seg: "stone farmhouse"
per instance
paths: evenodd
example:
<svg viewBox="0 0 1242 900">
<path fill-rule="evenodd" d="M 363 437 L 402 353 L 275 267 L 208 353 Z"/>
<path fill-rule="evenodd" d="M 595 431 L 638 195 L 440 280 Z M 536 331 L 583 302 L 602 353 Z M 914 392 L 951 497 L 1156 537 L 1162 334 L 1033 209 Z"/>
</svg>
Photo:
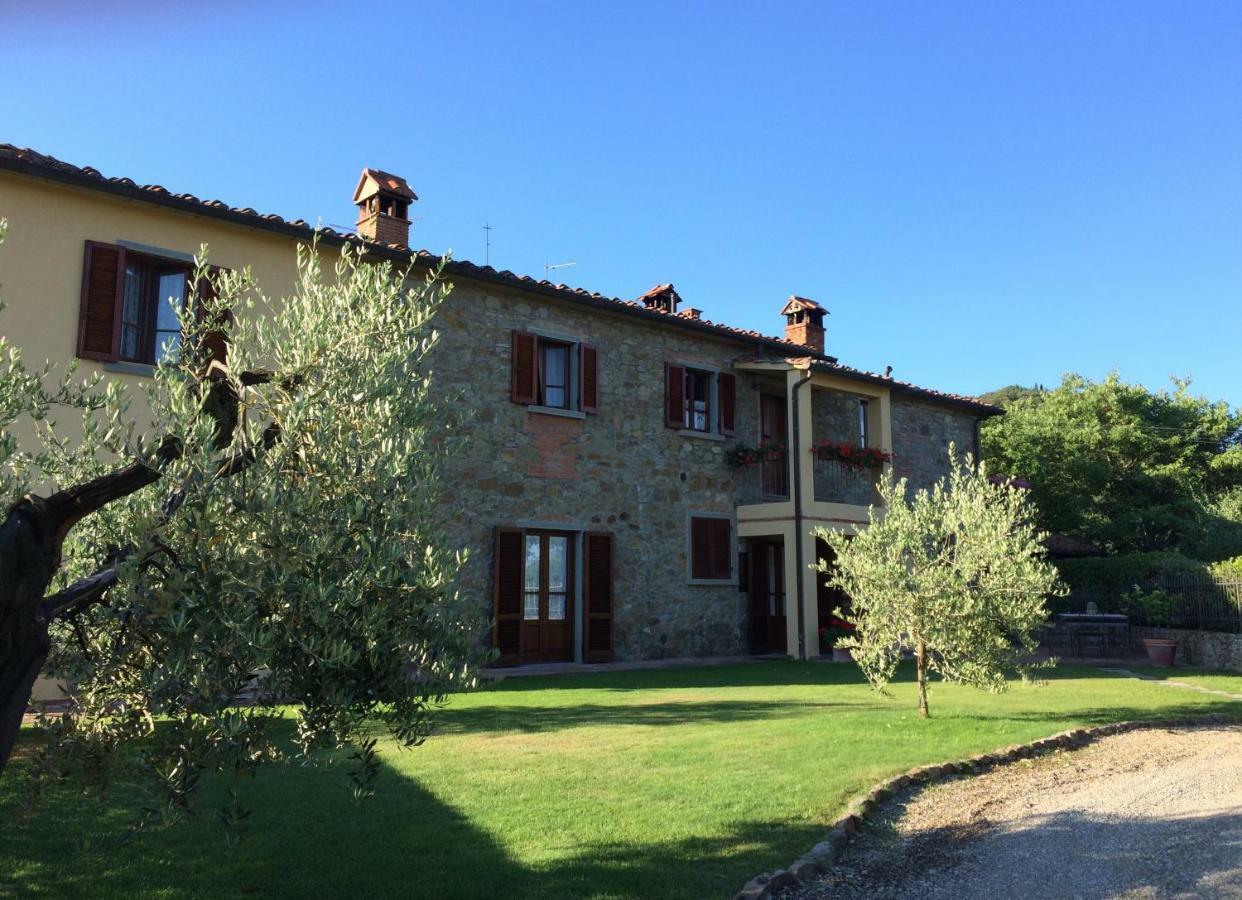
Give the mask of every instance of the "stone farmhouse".
<svg viewBox="0 0 1242 900">
<path fill-rule="evenodd" d="M 491 639 L 503 663 L 628 660 L 753 653 L 809 658 L 819 653 L 819 628 L 838 601 L 810 568 L 827 550 L 813 535 L 820 526 L 852 533 L 865 526 L 877 476 L 888 467 L 916 487 L 930 484 L 947 470 L 947 445 L 977 452 L 979 422 L 1000 410 L 969 397 L 935 391 L 844 365 L 827 351 L 824 307 L 806 297 L 772 298 L 772 317 L 783 316 L 785 334 L 775 338 L 709 321 L 665 282 L 631 300 L 619 299 L 455 260 L 446 269 L 455 288 L 437 321 L 443 336 L 432 363 L 443 397 L 470 396 L 471 414 L 460 419 L 462 446 L 443 469 L 443 510 L 452 540 L 471 554 L 458 587 L 493 612 Z M 251 268 L 266 291 L 277 296 L 295 283 L 295 245 L 315 236 L 311 225 L 98 173 L 22 148 L 0 144 L 0 217 L 9 220 L 9 238 L 0 251 L 0 280 L 7 305 L 0 326 L 29 360 L 71 360 L 139 386 L 176 326 L 163 301 L 185 302 L 195 293 L 188 277 L 194 251 L 207 242 L 214 265 Z M 375 259 L 429 267 L 440 260 L 409 246 L 410 207 L 418 198 L 401 177 L 367 168 L 354 189 L 358 232 L 319 231 L 325 254 L 354 243 Z"/>
</svg>

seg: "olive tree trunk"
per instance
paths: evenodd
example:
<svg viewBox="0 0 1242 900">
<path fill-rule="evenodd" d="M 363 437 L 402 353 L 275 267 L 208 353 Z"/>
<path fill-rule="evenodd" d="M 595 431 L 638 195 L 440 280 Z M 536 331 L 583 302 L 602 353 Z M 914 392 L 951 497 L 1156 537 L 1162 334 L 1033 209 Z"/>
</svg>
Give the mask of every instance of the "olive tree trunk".
<svg viewBox="0 0 1242 900">
<path fill-rule="evenodd" d="M 919 717 L 924 719 L 929 717 L 926 683 L 927 668 L 926 645 L 922 638 L 917 640 L 915 649 L 917 680 Z"/>
</svg>

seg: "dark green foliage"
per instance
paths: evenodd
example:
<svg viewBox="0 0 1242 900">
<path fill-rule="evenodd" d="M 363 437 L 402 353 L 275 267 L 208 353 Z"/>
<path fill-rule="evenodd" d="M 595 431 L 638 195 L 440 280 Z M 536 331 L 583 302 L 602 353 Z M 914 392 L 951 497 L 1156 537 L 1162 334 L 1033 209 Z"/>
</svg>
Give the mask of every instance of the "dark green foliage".
<svg viewBox="0 0 1242 900">
<path fill-rule="evenodd" d="M 1151 552 L 1110 557 L 1063 560 L 1056 564 L 1063 578 L 1073 591 L 1123 593 L 1136 585 L 1147 586 L 1164 578 L 1181 578 L 1206 577 L 1210 571 L 1205 564 L 1177 553 L 1165 552 Z"/>
<path fill-rule="evenodd" d="M 1242 415 L 1223 401 L 1213 403 L 1189 393 L 1189 382 L 1175 380 L 1173 391 L 1152 392 L 1142 386 L 1124 383 L 1115 373 L 1100 383 L 1069 374 L 1055 390 L 1000 389 L 995 399 L 1006 404 L 1006 415 L 988 420 L 983 427 L 983 453 L 991 472 L 1027 477 L 1045 530 L 1086 538 L 1115 554 L 1175 550 L 1209 561 L 1242 554 Z"/>
<path fill-rule="evenodd" d="M 983 394 L 978 398 L 984 402 L 1006 408 L 1016 401 L 1028 396 L 1042 394 L 1046 389 L 1041 385 L 1036 385 L 1032 387 L 1026 387 L 1016 384 L 1012 384 Z"/>
</svg>

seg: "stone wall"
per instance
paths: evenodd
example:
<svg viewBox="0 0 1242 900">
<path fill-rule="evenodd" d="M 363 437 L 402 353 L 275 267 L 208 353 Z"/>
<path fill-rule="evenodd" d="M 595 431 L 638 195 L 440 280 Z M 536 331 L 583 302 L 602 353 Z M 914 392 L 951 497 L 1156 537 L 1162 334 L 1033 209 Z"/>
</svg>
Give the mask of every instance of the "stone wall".
<svg viewBox="0 0 1242 900">
<path fill-rule="evenodd" d="M 975 453 L 975 415 L 949 407 L 942 407 L 894 395 L 891 405 L 893 468 L 894 478 L 907 478 L 909 492 L 930 487 L 948 472 L 948 448 L 950 443 L 954 443 L 959 454 Z"/>
<path fill-rule="evenodd" d="M 733 515 L 735 475 L 723 459 L 727 440 L 684 435 L 664 425 L 664 363 L 671 360 L 724 369 L 747 349 L 739 344 L 554 301 L 534 301 L 520 293 L 473 283 L 460 283 L 437 318 L 443 335 L 432 359 L 438 393 L 462 397 L 456 430 L 461 441 L 443 473 L 443 500 L 447 527 L 454 545 L 471 552 L 459 587 L 490 611 L 492 602 L 493 530 L 496 525 L 547 526 L 611 532 L 614 536 L 615 577 L 614 652 L 617 660 L 744 653 L 745 600 L 735 584 L 690 584 L 687 554 L 688 516 L 698 512 Z M 600 413 L 573 418 L 535 412 L 510 400 L 511 329 L 543 330 L 598 347 L 600 363 Z M 758 396 L 747 373 L 738 373 L 737 438 L 754 444 L 758 429 Z"/>
<path fill-rule="evenodd" d="M 1132 629 L 1141 652 L 1141 639 L 1145 637 L 1170 638 L 1179 642 L 1174 665 L 1186 665 L 1233 672 L 1242 672 L 1242 634 L 1174 629 L 1156 629 L 1142 627 Z"/>
<path fill-rule="evenodd" d="M 442 337 L 431 358 L 435 394 L 445 398 L 455 447 L 442 472 L 442 518 L 453 547 L 469 551 L 458 588 L 488 613 L 492 609 L 494 529 L 501 525 L 608 531 L 614 536 L 614 656 L 619 660 L 734 654 L 746 651 L 746 602 L 736 583 L 695 584 L 688 577 L 688 519 L 694 512 L 733 516 L 744 482 L 724 461 L 731 439 L 687 435 L 664 425 L 664 365 L 668 360 L 728 371 L 735 359 L 756 353 L 746 343 L 644 322 L 635 318 L 492 285 L 460 281 L 435 321 Z M 539 412 L 510 400 L 511 330 L 531 330 L 597 347 L 600 361 L 600 408 L 598 414 L 560 415 Z M 894 405 L 894 427 L 902 457 L 917 473 L 943 470 L 941 444 L 971 432 L 970 420 L 927 406 L 902 406 Z M 815 435 L 857 441 L 857 398 L 819 390 L 812 397 Z M 753 375 L 737 371 L 737 442 L 758 443 L 760 393 Z M 869 484 L 857 502 L 870 503 Z M 928 461 L 913 458 L 931 451 Z"/>
</svg>

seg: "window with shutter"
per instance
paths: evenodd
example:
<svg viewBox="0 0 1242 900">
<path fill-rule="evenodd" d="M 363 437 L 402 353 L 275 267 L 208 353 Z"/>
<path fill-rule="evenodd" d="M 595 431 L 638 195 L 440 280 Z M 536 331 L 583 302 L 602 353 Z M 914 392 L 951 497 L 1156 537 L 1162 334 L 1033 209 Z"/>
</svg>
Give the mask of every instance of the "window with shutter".
<svg viewBox="0 0 1242 900">
<path fill-rule="evenodd" d="M 589 532 L 584 535 L 585 566 L 583 586 L 584 590 L 584 632 L 583 639 L 584 657 L 585 662 L 609 662 L 613 655 L 612 623 L 613 619 L 613 545 L 611 533 Z"/>
<path fill-rule="evenodd" d="M 733 552 L 731 519 L 715 516 L 692 516 L 690 520 L 689 546 L 690 552 L 690 576 L 693 581 L 731 581 Z"/>
<path fill-rule="evenodd" d="M 122 361 L 153 365 L 179 353 L 182 334 L 177 314 L 189 298 L 192 265 L 181 259 L 172 259 L 115 245 L 90 241 L 86 243 L 78 341 L 78 357 L 105 361 Z M 223 354 L 222 338 L 214 350 Z"/>
<path fill-rule="evenodd" d="M 511 400 L 529 406 L 594 413 L 599 412 L 599 351 L 593 346 L 522 331 L 512 331 Z"/>
</svg>

